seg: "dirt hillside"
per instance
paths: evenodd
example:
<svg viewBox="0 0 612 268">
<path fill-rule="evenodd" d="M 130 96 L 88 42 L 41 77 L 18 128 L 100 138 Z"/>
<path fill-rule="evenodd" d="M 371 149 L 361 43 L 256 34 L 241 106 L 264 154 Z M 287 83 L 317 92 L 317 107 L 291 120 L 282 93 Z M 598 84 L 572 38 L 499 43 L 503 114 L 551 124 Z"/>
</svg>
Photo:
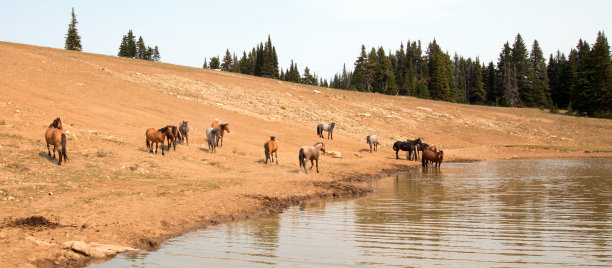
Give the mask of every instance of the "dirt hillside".
<svg viewBox="0 0 612 268">
<path fill-rule="evenodd" d="M 95 257 L 127 249 L 151 249 L 172 236 L 221 222 L 276 213 L 305 199 L 365 194 L 367 190 L 349 182 L 415 169 L 419 163 L 406 160 L 404 152 L 397 161 L 391 147 L 393 141 L 419 137 L 445 151 L 445 161 L 527 158 L 588 157 L 612 157 L 612 120 L 556 115 L 541 110 L 463 105 L 412 98 L 326 89 L 237 74 L 123 58 L 0 42 L 0 221 L 0 266 L 12 267 L 39 266 L 84 266 Z M 145 129 L 177 124 L 183 120 L 189 121 L 191 129 L 189 146 L 181 144 L 163 156 L 150 154 L 145 148 Z M 68 162 L 60 167 L 47 154 L 44 133 L 50 123 L 59 115 L 69 135 L 67 145 Z M 342 158 L 322 156 L 319 165 L 321 173 L 306 173 L 298 167 L 297 152 L 301 146 L 314 144 L 319 141 L 325 142 L 327 150 L 341 152 Z M 215 119 L 229 123 L 231 133 L 226 133 L 222 147 L 214 154 L 208 153 L 204 131 Z M 276 136 L 279 146 L 279 165 L 264 165 L 263 144 L 270 136 Z M 336 123 L 333 140 L 317 138 L 316 124 L 322 121 Z M 370 134 L 377 134 L 381 142 L 378 152 L 370 154 L 364 138 Z M 101 255 L 95 249 L 106 249 Z"/>
</svg>

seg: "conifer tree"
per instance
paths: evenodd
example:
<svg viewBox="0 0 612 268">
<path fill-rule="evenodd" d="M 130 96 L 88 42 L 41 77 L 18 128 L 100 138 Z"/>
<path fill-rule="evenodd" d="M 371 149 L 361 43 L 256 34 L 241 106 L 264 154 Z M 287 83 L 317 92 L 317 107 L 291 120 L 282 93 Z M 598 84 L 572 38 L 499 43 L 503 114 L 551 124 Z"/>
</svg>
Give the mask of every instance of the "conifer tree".
<svg viewBox="0 0 612 268">
<path fill-rule="evenodd" d="M 153 55 L 152 60 L 156 62 L 160 62 L 161 60 L 161 58 L 158 46 L 155 46 L 153 50 Z"/>
<path fill-rule="evenodd" d="M 535 101 L 533 98 L 533 94 L 527 93 L 531 91 L 531 84 L 528 78 L 529 77 L 530 67 L 529 58 L 528 60 L 529 53 L 523 40 L 520 34 L 517 34 L 515 41 L 513 45 L 511 54 L 512 60 L 513 65 L 516 70 L 516 77 L 520 98 L 520 104 L 531 106 L 532 108 Z"/>
<path fill-rule="evenodd" d="M 208 67 L 207 58 L 205 58 L 203 65 L 203 69 L 207 69 Z"/>
<path fill-rule="evenodd" d="M 137 50 L 136 57 L 136 58 L 141 59 L 145 59 L 146 51 L 147 49 L 143 40 L 142 36 L 140 36 L 138 41 L 136 45 Z"/>
<path fill-rule="evenodd" d="M 219 69 L 220 67 L 220 63 L 218 55 L 217 57 L 212 57 L 209 64 L 209 68 L 212 69 Z"/>
<path fill-rule="evenodd" d="M 541 49 L 537 40 L 534 40 L 529 60 L 530 60 L 530 70 L 531 68 L 530 77 L 531 81 L 530 91 L 531 97 L 529 98 L 534 101 L 528 106 L 535 107 L 541 107 L 548 106 L 548 101 L 550 97 L 549 79 L 546 66 L 546 62 Z"/>
<path fill-rule="evenodd" d="M 74 7 L 73 6 L 71 14 L 72 18 L 71 17 L 71 22 L 69 25 L 68 31 L 65 38 L 65 49 L 68 50 L 82 51 L 81 38 L 75 25 L 79 22 L 76 20 L 76 16 L 74 11 Z"/>
<path fill-rule="evenodd" d="M 232 66 L 232 60 L 233 62 L 232 56 L 229 51 L 230 50 L 226 49 L 226 52 L 221 65 L 221 69 L 224 71 L 229 71 Z"/>
<path fill-rule="evenodd" d="M 368 57 L 365 46 L 362 44 L 360 56 L 356 59 L 354 70 L 352 82 L 355 87 L 358 91 L 363 91 L 367 90 L 367 82 L 366 73 L 367 73 L 366 69 L 366 65 L 368 61 Z"/>
<path fill-rule="evenodd" d="M 429 75 L 430 75 L 428 88 L 432 98 L 446 101 L 450 101 L 452 98 L 451 85 L 450 85 L 448 68 L 446 60 L 446 55 L 442 52 L 435 39 L 428 47 L 429 69 Z"/>
</svg>

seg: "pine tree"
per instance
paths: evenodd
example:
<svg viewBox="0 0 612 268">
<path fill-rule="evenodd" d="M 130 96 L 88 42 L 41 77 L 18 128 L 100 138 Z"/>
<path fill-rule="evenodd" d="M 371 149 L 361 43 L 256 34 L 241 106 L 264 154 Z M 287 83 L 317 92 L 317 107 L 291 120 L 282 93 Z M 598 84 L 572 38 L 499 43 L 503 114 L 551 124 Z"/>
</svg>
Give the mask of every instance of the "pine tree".
<svg viewBox="0 0 612 268">
<path fill-rule="evenodd" d="M 119 49 L 118 56 L 123 57 L 129 57 L 129 48 L 128 39 L 127 35 L 123 35 L 123 36 Z"/>
<path fill-rule="evenodd" d="M 496 95 L 495 89 L 495 85 L 496 77 L 495 68 L 493 63 L 494 62 L 490 61 L 486 68 L 487 69 L 483 68 L 483 81 L 487 99 L 485 100 L 490 104 L 495 104 Z"/>
<path fill-rule="evenodd" d="M 516 73 L 516 68 L 512 62 L 505 62 L 504 67 L 503 75 L 504 73 L 503 86 L 503 101 L 505 106 L 509 106 L 514 107 L 518 105 L 519 99 L 519 91 L 517 78 Z"/>
<path fill-rule="evenodd" d="M 245 51 L 243 51 L 243 56 L 240 58 L 239 63 L 240 73 L 245 74 L 250 74 L 249 71 L 248 59 L 247 55 Z"/>
<path fill-rule="evenodd" d="M 507 105 L 508 102 L 503 102 L 504 96 L 504 92 L 506 92 L 506 86 L 514 83 L 506 83 L 506 80 L 511 79 L 507 76 L 506 72 L 511 71 L 515 69 L 512 59 L 512 51 L 508 42 L 507 41 L 504 45 L 497 64 L 495 81 L 494 85 L 495 85 L 494 95 L 493 93 L 491 97 L 492 102 L 496 105 Z M 517 80 L 515 76 L 513 80 Z"/>
<path fill-rule="evenodd" d="M 161 60 L 161 58 L 158 46 L 155 46 L 153 51 L 153 55 L 152 60 L 156 62 L 160 62 Z"/>
<path fill-rule="evenodd" d="M 447 101 L 451 101 L 452 96 L 447 60 L 448 55 L 442 52 L 435 39 L 428 47 L 429 71 L 429 75 L 430 75 L 428 88 L 432 98 Z M 449 58 L 448 62 L 450 62 Z"/>
<path fill-rule="evenodd" d="M 136 45 L 137 49 L 136 58 L 141 59 L 145 59 L 146 49 L 147 51 L 147 49 L 143 40 L 142 36 L 140 36 L 138 41 Z"/>
<path fill-rule="evenodd" d="M 520 34 L 517 34 L 516 38 L 511 51 L 512 62 L 516 70 L 516 77 L 520 98 L 518 104 L 527 105 L 532 107 L 535 102 L 533 98 L 533 94 L 529 93 L 531 90 L 531 84 L 528 78 L 530 70 L 530 65 L 528 57 L 529 55 L 525 44 Z"/>
<path fill-rule="evenodd" d="M 226 49 L 226 52 L 221 65 L 221 69 L 224 71 L 229 71 L 232 66 L 232 60 L 233 62 L 232 56 L 229 51 L 230 50 Z"/>
<path fill-rule="evenodd" d="M 207 69 L 208 67 L 207 59 L 205 58 L 203 65 L 203 69 Z"/>
<path fill-rule="evenodd" d="M 582 99 L 576 104 L 575 108 L 580 112 L 584 112 L 591 116 L 600 117 L 612 118 L 612 65 L 610 53 L 610 47 L 603 32 L 599 32 L 595 43 L 587 55 L 584 61 L 584 66 L 579 74 L 579 81 L 585 81 L 578 85 L 581 86 L 580 91 Z"/>
<path fill-rule="evenodd" d="M 137 56 L 137 48 L 135 38 L 131 29 L 128 32 L 126 39 L 127 39 L 127 57 L 134 58 Z"/>
<path fill-rule="evenodd" d="M 81 38 L 75 25 L 79 22 L 76 19 L 76 14 L 75 16 L 74 8 L 72 8 L 71 16 L 72 16 L 71 22 L 69 25 L 68 31 L 65 38 L 65 49 L 68 50 L 82 51 Z"/>
<path fill-rule="evenodd" d="M 550 95 L 549 80 L 546 66 L 546 62 L 541 49 L 537 40 L 534 40 L 529 60 L 530 60 L 531 77 L 531 88 L 530 86 L 533 102 L 533 107 L 541 107 L 548 106 L 549 104 Z"/>
<path fill-rule="evenodd" d="M 216 57 L 212 57 L 209 64 L 209 68 L 212 69 L 219 69 L 220 65 L 219 57 L 218 56 Z"/>
<path fill-rule="evenodd" d="M 487 101 L 486 95 L 486 91 L 484 87 L 483 76 L 483 71 L 482 67 L 478 58 L 476 60 L 471 66 L 470 81 L 470 94 L 468 97 L 470 103 L 475 104 L 483 104 Z"/>
<path fill-rule="evenodd" d="M 355 87 L 358 91 L 363 91 L 367 90 L 367 82 L 366 73 L 367 73 L 366 69 L 366 65 L 368 61 L 368 57 L 366 51 L 365 45 L 362 45 L 361 50 L 361 54 L 357 59 L 354 65 L 355 65 L 354 70 L 352 82 Z"/>
<path fill-rule="evenodd" d="M 236 73 L 240 73 L 240 66 L 239 61 L 235 53 L 233 54 L 232 67 L 231 66 L 230 71 Z"/>
</svg>

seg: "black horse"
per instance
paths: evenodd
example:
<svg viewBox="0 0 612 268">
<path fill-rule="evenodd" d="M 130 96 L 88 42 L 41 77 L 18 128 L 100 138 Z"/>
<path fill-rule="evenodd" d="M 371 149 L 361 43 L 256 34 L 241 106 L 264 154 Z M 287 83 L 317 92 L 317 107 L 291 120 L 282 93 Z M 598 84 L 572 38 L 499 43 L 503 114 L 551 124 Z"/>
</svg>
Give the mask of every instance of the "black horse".
<svg viewBox="0 0 612 268">
<path fill-rule="evenodd" d="M 412 153 L 414 157 L 414 161 L 418 161 L 417 160 L 419 156 L 419 151 L 423 144 L 420 138 L 413 140 L 407 140 L 406 142 L 411 144 L 411 145 L 413 148 L 413 150 L 408 152 L 409 154 L 408 156 L 409 160 L 413 158 L 412 157 L 410 154 Z"/>
<path fill-rule="evenodd" d="M 398 154 L 399 150 L 406 151 L 408 151 L 407 159 L 409 160 L 413 160 L 410 157 L 416 149 L 415 145 L 410 142 L 400 141 L 398 141 L 393 144 L 393 150 L 395 150 L 396 154 L 396 159 L 400 159 L 399 158 Z"/>
</svg>

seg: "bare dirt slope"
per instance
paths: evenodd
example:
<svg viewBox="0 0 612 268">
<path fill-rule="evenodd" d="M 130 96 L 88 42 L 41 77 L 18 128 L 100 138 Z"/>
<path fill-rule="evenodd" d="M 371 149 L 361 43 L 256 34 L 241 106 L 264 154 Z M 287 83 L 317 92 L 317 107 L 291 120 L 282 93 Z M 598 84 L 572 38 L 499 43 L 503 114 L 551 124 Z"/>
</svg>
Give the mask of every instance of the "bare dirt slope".
<svg viewBox="0 0 612 268">
<path fill-rule="evenodd" d="M 277 213 L 287 206 L 309 198 L 360 195 L 368 190 L 346 182 L 412 169 L 419 163 L 396 158 L 390 146 L 394 141 L 420 137 L 444 150 L 446 161 L 494 159 L 559 157 L 608 157 L 612 155 L 612 120 L 554 115 L 542 110 L 475 106 L 313 87 L 230 73 L 129 59 L 0 42 L 0 266 L 83 266 L 96 254 L 69 249 L 71 241 L 149 249 L 168 238 L 196 228 L 231 220 Z M 149 154 L 145 147 L 145 130 L 178 123 L 188 119 L 191 127 L 190 146 L 183 144 L 164 156 Z M 59 115 L 69 133 L 67 165 L 59 166 L 48 157 L 43 134 L 47 126 Z M 313 144 L 323 140 L 328 150 L 341 152 L 343 158 L 322 157 L 319 166 L 322 173 L 306 173 L 298 168 L 297 153 L 300 146 Z M 215 118 L 230 123 L 230 133 L 225 135 L 224 146 L 215 154 L 208 153 L 204 133 Z M 272 135 L 277 137 L 280 147 L 278 165 L 263 165 L 263 143 Z M 334 141 L 316 137 L 316 124 L 321 121 L 335 122 Z M 365 136 L 376 133 L 382 142 L 378 152 L 371 154 L 366 150 Z M 32 216 L 41 216 L 51 222 L 20 221 Z"/>
</svg>

